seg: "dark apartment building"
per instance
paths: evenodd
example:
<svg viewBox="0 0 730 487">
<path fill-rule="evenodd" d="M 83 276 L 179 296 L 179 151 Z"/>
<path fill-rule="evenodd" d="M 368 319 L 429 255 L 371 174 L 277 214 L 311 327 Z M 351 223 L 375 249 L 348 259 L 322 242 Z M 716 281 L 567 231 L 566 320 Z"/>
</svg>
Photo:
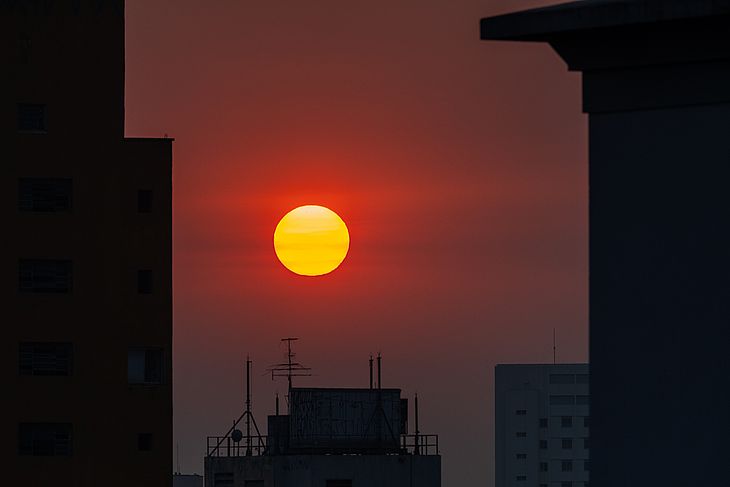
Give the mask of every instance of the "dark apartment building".
<svg viewBox="0 0 730 487">
<path fill-rule="evenodd" d="M 0 420 L 0 450 L 5 484 L 32 486 L 164 486 L 172 484 L 172 402 L 171 363 L 172 315 L 171 250 L 171 139 L 130 139 L 124 137 L 124 1 L 88 0 L 0 1 L 0 222 L 0 294 L 3 306 L 0 375 L 4 390 L 4 412 Z"/>
</svg>

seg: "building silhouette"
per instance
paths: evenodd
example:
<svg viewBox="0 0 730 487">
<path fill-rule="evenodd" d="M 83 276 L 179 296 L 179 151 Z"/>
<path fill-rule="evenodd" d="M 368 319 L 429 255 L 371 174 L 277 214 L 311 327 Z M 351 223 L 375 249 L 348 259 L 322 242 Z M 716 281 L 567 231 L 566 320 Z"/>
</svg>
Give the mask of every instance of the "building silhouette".
<svg viewBox="0 0 730 487">
<path fill-rule="evenodd" d="M 589 487 L 589 431 L 590 425 L 588 364 L 500 364 L 495 367 L 495 487 Z"/>
<path fill-rule="evenodd" d="M 597 0 L 571 3 L 485 19 L 481 23 L 481 39 L 548 42 L 572 70 L 583 73 L 583 108 L 589 117 L 590 252 L 591 482 L 594 487 L 728 485 L 730 368 L 727 349 L 730 342 L 730 203 L 728 155 L 730 151 L 730 3 L 710 0 Z"/>
<path fill-rule="evenodd" d="M 305 485 L 328 487 L 362 487 L 366 486 L 389 487 L 439 487 L 441 483 L 441 461 L 437 435 L 422 435 L 418 421 L 418 398 L 414 405 L 413 433 L 409 434 L 408 400 L 401 397 L 401 389 L 373 387 L 371 368 L 371 386 L 367 388 L 289 388 L 289 414 L 280 414 L 278 397 L 276 403 L 276 414 L 269 416 L 266 436 L 253 429 L 249 421 L 255 422 L 249 408 L 224 436 L 208 437 L 205 464 L 205 487 L 299 487 Z"/>
<path fill-rule="evenodd" d="M 0 292 L 4 301 L 1 380 L 5 387 L 4 413 L 0 422 L 0 455 L 3 459 L 5 484 L 32 486 L 170 486 L 172 463 L 172 415 L 171 356 L 172 318 L 171 259 L 171 139 L 130 139 L 124 137 L 124 1 L 59 0 L 0 2 L 0 101 L 1 217 L 4 229 L 0 244 Z"/>
</svg>

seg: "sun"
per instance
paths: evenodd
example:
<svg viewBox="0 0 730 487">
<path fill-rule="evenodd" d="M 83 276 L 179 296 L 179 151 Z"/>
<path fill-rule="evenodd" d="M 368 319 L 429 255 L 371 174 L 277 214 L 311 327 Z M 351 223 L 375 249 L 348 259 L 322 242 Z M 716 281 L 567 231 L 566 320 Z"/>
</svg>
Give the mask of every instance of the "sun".
<svg viewBox="0 0 730 487">
<path fill-rule="evenodd" d="M 286 214 L 279 222 L 274 233 L 274 247 L 277 257 L 286 268 L 297 274 L 305 276 L 319 276 L 327 274 L 336 269 L 344 261 L 349 249 L 350 239 L 347 227 L 342 219 L 333 211 L 323 206 L 311 205 L 296 207 Z"/>
</svg>

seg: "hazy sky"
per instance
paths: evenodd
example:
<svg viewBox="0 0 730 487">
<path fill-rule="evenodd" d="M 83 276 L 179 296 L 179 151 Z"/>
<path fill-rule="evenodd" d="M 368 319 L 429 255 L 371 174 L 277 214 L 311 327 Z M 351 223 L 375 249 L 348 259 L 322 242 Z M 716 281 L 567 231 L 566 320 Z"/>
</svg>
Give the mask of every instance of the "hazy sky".
<svg viewBox="0 0 730 487">
<path fill-rule="evenodd" d="M 127 0 L 126 130 L 128 136 L 174 136 L 174 424 L 183 472 L 201 472 L 206 436 L 223 434 L 243 408 L 243 363 L 248 352 L 254 361 L 254 412 L 262 428 L 274 407 L 273 391 L 285 392 L 285 385 L 264 375 L 266 366 L 282 359 L 281 336 L 298 336 L 298 359 L 314 369 L 315 376 L 294 384 L 315 386 L 367 386 L 369 353 L 384 353 L 383 386 L 403 388 L 406 397 L 419 392 L 422 432 L 440 434 L 444 486 L 493 485 L 493 368 L 496 363 L 552 361 L 552 328 L 557 328 L 559 361 L 587 361 L 587 124 L 580 105 L 580 81 L 547 46 L 480 42 L 477 22 L 482 16 L 534 6 L 541 2 L 498 0 L 258 0 Z M 272 249 L 272 235 L 278 219 L 295 206 L 318 203 L 337 211 L 350 228 L 350 255 L 336 272 L 323 278 L 300 278 L 281 267 Z"/>
</svg>

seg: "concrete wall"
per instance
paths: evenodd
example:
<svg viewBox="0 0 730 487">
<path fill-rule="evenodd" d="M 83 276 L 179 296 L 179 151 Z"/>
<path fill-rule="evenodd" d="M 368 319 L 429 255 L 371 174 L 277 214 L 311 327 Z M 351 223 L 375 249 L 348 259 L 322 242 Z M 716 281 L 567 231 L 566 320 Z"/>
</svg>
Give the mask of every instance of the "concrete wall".
<svg viewBox="0 0 730 487">
<path fill-rule="evenodd" d="M 233 473 L 234 487 L 248 487 L 246 481 L 264 481 L 256 487 L 326 487 L 328 480 L 352 480 L 352 487 L 441 487 L 441 458 L 437 455 L 424 456 L 401 455 L 283 455 L 281 456 L 235 457 L 209 457 L 205 459 L 205 469 L 206 487 L 219 487 L 224 484 L 216 484 L 216 474 L 228 474 Z"/>
</svg>

